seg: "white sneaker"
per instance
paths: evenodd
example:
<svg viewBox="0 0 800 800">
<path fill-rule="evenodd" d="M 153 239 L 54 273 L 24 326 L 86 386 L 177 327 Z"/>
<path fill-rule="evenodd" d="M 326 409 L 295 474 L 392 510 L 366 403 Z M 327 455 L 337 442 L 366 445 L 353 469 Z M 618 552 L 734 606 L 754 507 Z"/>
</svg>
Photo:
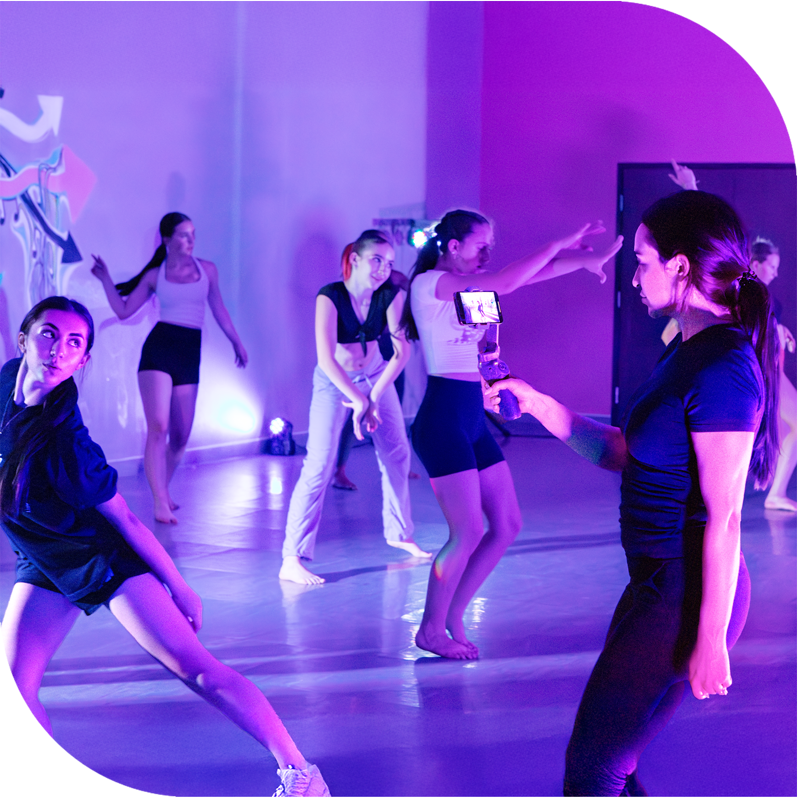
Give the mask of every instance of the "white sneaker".
<svg viewBox="0 0 800 800">
<path fill-rule="evenodd" d="M 290 765 L 285 769 L 278 769 L 277 774 L 282 782 L 272 797 L 330 797 L 330 792 L 317 766 L 309 763 L 306 769 L 297 769 Z"/>
</svg>

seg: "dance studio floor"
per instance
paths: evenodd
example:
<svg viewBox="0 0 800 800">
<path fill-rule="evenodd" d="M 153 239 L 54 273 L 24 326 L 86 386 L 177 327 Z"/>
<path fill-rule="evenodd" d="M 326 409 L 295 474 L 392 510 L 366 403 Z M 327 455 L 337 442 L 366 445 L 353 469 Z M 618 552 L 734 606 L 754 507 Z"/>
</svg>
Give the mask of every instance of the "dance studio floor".
<svg viewBox="0 0 800 800">
<path fill-rule="evenodd" d="M 593 468 L 552 438 L 513 438 L 505 447 L 523 509 L 524 529 L 469 609 L 468 627 L 482 654 L 477 662 L 451 662 L 417 650 L 412 639 L 423 609 L 429 566 L 385 545 L 381 536 L 379 475 L 371 446 L 354 449 L 348 469 L 358 492 L 328 491 L 315 568 L 328 584 L 309 588 L 278 582 L 279 553 L 288 498 L 302 459 L 256 456 L 179 469 L 172 494 L 181 505 L 178 526 L 157 525 L 157 534 L 205 603 L 204 643 L 217 657 L 246 674 L 268 695 L 306 756 L 320 765 L 334 796 L 544 796 L 559 795 L 565 749 L 578 701 L 627 576 L 617 526 L 618 476 Z M 91 618 L 81 617 L 50 666 L 41 696 L 51 715 L 56 740 L 86 766 L 122 784 L 155 793 L 182 796 L 265 796 L 277 786 L 274 762 L 262 749 L 145 655 L 104 608 Z M 778 513 L 766 520 L 761 496 L 749 491 L 744 510 L 743 546 L 754 583 L 748 626 L 732 655 L 733 685 L 728 696 L 701 702 L 688 697 L 672 722 L 641 758 L 640 778 L 652 796 L 796 796 L 796 518 Z M 411 482 L 418 543 L 435 551 L 446 539 L 446 526 L 426 478 Z M 121 479 L 120 488 L 135 511 L 150 525 L 151 505 L 143 477 Z M 0 578 L 0 608 L 5 606 L 12 582 L 12 554 L 3 542 Z"/>
</svg>

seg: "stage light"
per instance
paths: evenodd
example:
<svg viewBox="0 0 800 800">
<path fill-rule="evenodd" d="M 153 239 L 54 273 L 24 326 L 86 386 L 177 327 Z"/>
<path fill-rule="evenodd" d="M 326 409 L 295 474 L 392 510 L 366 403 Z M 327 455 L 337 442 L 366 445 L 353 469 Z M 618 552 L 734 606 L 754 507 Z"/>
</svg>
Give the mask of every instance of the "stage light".
<svg viewBox="0 0 800 800">
<path fill-rule="evenodd" d="M 283 491 L 283 483 L 281 478 L 277 477 L 271 477 L 269 484 L 269 494 L 274 495 L 281 495 Z"/>
<path fill-rule="evenodd" d="M 434 229 L 437 223 L 436 221 L 422 220 L 416 220 L 409 226 L 408 243 L 417 249 L 423 247 L 426 243 L 434 234 Z"/>
<path fill-rule="evenodd" d="M 270 421 L 269 425 L 270 437 L 267 438 L 264 444 L 263 452 L 273 455 L 294 455 L 296 450 L 296 446 L 292 436 L 292 423 L 285 419 L 281 418 L 275 418 Z"/>
</svg>

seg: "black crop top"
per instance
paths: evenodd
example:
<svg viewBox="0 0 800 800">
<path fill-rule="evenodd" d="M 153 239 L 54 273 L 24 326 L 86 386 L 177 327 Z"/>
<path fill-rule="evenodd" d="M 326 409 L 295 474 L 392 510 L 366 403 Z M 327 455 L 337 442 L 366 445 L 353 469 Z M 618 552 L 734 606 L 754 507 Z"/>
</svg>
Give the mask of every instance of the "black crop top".
<svg viewBox="0 0 800 800">
<path fill-rule="evenodd" d="M 401 287 L 394 278 L 394 271 L 391 277 L 374 291 L 365 321 L 362 325 L 357 317 L 348 292 L 343 281 L 332 283 L 321 288 L 318 293 L 329 298 L 336 308 L 338 317 L 337 326 L 337 342 L 342 344 L 361 343 L 364 355 L 367 351 L 367 342 L 377 340 L 387 325 L 387 311 Z"/>
</svg>

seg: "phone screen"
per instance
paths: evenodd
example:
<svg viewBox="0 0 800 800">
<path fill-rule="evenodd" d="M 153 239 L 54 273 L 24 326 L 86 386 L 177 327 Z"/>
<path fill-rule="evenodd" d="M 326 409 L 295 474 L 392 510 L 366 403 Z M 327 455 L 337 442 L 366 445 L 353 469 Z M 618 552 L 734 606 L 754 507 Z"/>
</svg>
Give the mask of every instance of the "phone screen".
<svg viewBox="0 0 800 800">
<path fill-rule="evenodd" d="M 475 292 L 454 292 L 454 299 L 459 322 L 463 324 L 502 323 L 503 319 L 497 293 L 493 291 L 479 291 Z"/>
</svg>

